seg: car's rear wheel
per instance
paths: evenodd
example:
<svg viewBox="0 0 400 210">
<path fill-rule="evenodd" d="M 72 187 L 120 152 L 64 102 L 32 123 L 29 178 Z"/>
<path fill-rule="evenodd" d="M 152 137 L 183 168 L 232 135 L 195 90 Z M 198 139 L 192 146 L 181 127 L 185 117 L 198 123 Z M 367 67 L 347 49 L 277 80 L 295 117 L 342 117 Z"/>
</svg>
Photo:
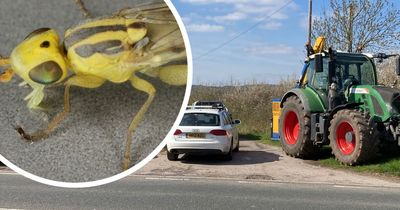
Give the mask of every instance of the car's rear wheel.
<svg viewBox="0 0 400 210">
<path fill-rule="evenodd" d="M 167 152 L 167 159 L 171 161 L 175 161 L 179 158 L 178 157 L 179 154 L 172 153 L 168 151 Z"/>
</svg>

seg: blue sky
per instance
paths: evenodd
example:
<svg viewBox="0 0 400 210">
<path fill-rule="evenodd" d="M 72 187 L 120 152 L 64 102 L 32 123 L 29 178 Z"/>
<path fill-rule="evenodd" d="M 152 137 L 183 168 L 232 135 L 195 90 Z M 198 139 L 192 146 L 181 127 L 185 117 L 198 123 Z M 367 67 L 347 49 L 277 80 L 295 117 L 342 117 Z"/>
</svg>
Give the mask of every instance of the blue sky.
<svg viewBox="0 0 400 210">
<path fill-rule="evenodd" d="M 286 4 L 291 0 L 172 0 L 183 20 L 187 29 L 192 48 L 194 67 L 193 84 L 224 85 L 232 82 L 246 83 L 254 81 L 259 82 L 277 83 L 279 80 L 295 74 L 299 76 L 305 56 L 304 46 L 307 34 L 307 22 L 308 0 L 294 0 L 281 10 L 270 17 L 263 20 L 263 18 L 276 11 Z M 221 48 L 204 56 L 201 56 L 257 23 L 259 24 L 247 33 L 243 35 Z M 321 15 L 323 8 L 328 8 L 328 0 L 313 0 L 313 15 Z"/>
</svg>

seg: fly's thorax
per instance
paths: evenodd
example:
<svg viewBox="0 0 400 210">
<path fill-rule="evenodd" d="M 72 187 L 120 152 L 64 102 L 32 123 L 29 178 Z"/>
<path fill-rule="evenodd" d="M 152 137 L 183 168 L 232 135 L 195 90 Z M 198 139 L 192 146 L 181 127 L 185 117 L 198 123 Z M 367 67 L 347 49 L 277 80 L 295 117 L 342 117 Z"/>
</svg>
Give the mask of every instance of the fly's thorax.
<svg viewBox="0 0 400 210">
<path fill-rule="evenodd" d="M 44 29 L 39 29 L 33 32 L 24 39 L 20 44 L 15 47 L 10 56 L 11 64 L 13 71 L 23 79 L 30 84 L 47 85 L 63 81 L 67 75 L 67 68 L 64 56 L 60 49 L 58 34 L 54 30 L 42 28 Z"/>
<path fill-rule="evenodd" d="M 141 21 L 133 19 L 126 19 L 122 17 L 111 17 L 107 18 L 99 18 L 86 21 L 78 25 L 67 30 L 65 34 L 65 38 L 64 42 L 67 49 L 68 50 L 78 44 L 93 44 L 98 42 L 102 42 L 109 41 L 117 39 L 121 41 L 126 45 L 132 45 L 140 40 L 144 38 L 147 33 L 147 28 L 145 23 Z"/>
<path fill-rule="evenodd" d="M 64 44 L 67 52 L 67 58 L 71 65 L 71 71 L 82 74 L 89 74 L 101 77 L 114 82 L 119 82 L 126 81 L 134 70 L 131 68 L 124 68 L 124 61 L 135 56 L 134 49 L 137 42 L 145 38 L 147 31 L 146 24 L 140 21 L 132 19 L 126 19 L 122 17 L 110 17 L 106 18 L 100 18 L 89 20 L 67 30 L 65 34 Z"/>
</svg>

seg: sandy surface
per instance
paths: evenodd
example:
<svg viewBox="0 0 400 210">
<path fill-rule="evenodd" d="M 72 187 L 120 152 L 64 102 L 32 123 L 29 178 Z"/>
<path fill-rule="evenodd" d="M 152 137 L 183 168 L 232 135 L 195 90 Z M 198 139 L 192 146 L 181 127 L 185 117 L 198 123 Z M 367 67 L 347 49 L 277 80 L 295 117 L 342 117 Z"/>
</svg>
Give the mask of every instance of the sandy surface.
<svg viewBox="0 0 400 210">
<path fill-rule="evenodd" d="M 351 172 L 326 168 L 309 164 L 303 160 L 290 157 L 284 154 L 280 148 L 266 145 L 252 141 L 240 141 L 240 151 L 234 154 L 233 161 L 223 161 L 217 156 L 183 156 L 179 161 L 168 161 L 166 157 L 166 152 L 162 152 L 159 156 L 137 172 L 136 174 L 146 175 L 163 176 L 204 177 L 211 178 L 229 178 L 243 180 L 266 180 L 279 182 L 302 183 L 319 183 L 343 185 L 377 186 L 388 187 L 400 187 L 400 182 L 368 175 L 363 175 Z"/>
<path fill-rule="evenodd" d="M 13 127 L 18 124 L 31 131 L 44 127 L 62 108 L 63 102 L 62 97 L 64 88 L 58 87 L 46 90 L 47 96 L 43 104 L 47 107 L 46 112 L 33 112 L 27 109 L 23 98 L 32 90 L 27 87 L 18 87 L 20 79 L 15 77 L 12 82 L 5 84 L 0 84 L 0 154 L 10 161 L 26 171 L 45 178 L 60 181 L 75 182 L 92 181 L 108 177 L 119 173 L 124 149 L 127 130 L 132 118 L 145 101 L 148 95 L 134 89 L 127 83 L 118 85 L 107 83 L 102 87 L 94 90 L 75 88 L 71 89 L 71 97 L 72 113 L 49 138 L 38 142 L 27 142 L 21 139 Z M 45 27 L 55 28 L 60 34 L 69 26 L 84 19 L 72 0 L 64 1 L 40 0 L 1 0 L 0 5 L 0 54 L 8 56 L 15 45 L 34 29 Z M 158 93 L 148 113 L 135 134 L 133 142 L 132 155 L 133 163 L 136 163 L 148 155 L 161 141 L 167 133 L 174 122 L 182 104 L 185 87 L 175 87 L 166 85 L 155 79 L 144 77 L 155 84 Z M 85 0 L 88 9 L 96 16 L 113 13 L 127 6 L 131 6 L 138 1 L 128 0 Z"/>
</svg>

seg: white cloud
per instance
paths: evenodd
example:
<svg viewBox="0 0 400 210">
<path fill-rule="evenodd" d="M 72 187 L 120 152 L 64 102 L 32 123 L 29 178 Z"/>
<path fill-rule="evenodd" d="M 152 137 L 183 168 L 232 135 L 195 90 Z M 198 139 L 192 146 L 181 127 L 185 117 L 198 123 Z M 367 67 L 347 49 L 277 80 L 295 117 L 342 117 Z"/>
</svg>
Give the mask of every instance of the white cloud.
<svg viewBox="0 0 400 210">
<path fill-rule="evenodd" d="M 281 44 L 277 45 L 271 45 L 263 44 L 261 45 L 260 45 L 249 47 L 244 48 L 244 51 L 252 55 L 273 55 L 292 54 L 296 52 L 296 51 L 294 48 L 286 45 Z"/>
<path fill-rule="evenodd" d="M 210 19 L 211 19 L 217 22 L 234 21 L 242 20 L 246 18 L 247 16 L 246 14 L 239 12 L 232 12 L 234 13 L 230 13 L 226 15 L 221 16 L 217 16 L 209 18 Z"/>
<path fill-rule="evenodd" d="M 287 2 L 282 0 L 256 0 L 258 1 L 250 0 L 181 0 L 181 2 L 195 4 L 205 4 L 209 5 L 214 4 L 227 4 L 223 6 L 231 10 L 224 14 L 205 18 L 214 21 L 217 23 L 221 23 L 226 24 L 237 21 L 243 20 L 262 21 L 273 20 L 273 23 L 266 23 L 264 27 L 260 27 L 268 30 L 275 30 L 279 28 L 282 24 L 281 22 L 289 18 L 288 14 L 288 9 L 293 10 L 298 10 L 299 8 L 296 3 L 290 2 L 286 9 L 280 10 Z"/>
<path fill-rule="evenodd" d="M 250 0 L 182 0 L 180 1 L 185 3 L 202 4 L 212 4 L 216 3 L 233 4 L 237 4 L 241 3 L 248 4 L 257 3 L 255 4 L 270 5 L 282 5 L 286 3 L 284 1 L 270 0 L 256 0 L 258 1 Z M 294 3 L 290 3 L 290 5 L 289 6 L 293 8 L 297 7 L 298 6 Z"/>
<path fill-rule="evenodd" d="M 286 19 L 289 17 L 283 12 L 285 11 L 278 11 L 283 5 L 278 4 L 274 5 L 251 4 L 236 4 L 235 6 L 235 10 L 246 14 L 250 14 L 260 16 L 264 16 L 271 15 L 270 19 Z"/>
<path fill-rule="evenodd" d="M 268 22 L 268 23 L 261 25 L 260 28 L 270 30 L 275 30 L 279 29 L 282 25 L 282 23 L 278 22 Z"/>
<path fill-rule="evenodd" d="M 188 24 L 186 27 L 187 30 L 191 32 L 219 32 L 224 30 L 224 27 L 219 25 L 205 24 Z"/>
<path fill-rule="evenodd" d="M 181 17 L 182 21 L 186 24 L 190 23 L 192 19 L 191 17 Z"/>
<path fill-rule="evenodd" d="M 181 0 L 181 2 L 187 3 L 202 4 L 206 4 L 221 3 L 230 4 L 239 3 L 243 3 L 248 1 L 246 0 Z"/>
</svg>

